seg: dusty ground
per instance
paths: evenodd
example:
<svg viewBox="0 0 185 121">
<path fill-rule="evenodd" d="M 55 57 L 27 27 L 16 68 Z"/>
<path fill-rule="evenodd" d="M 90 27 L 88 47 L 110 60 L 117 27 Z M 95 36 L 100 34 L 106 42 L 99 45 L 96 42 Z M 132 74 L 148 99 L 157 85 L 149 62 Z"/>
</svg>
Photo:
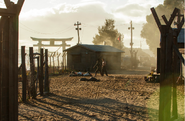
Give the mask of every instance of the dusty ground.
<svg viewBox="0 0 185 121">
<path fill-rule="evenodd" d="M 50 90 L 51 94 L 49 96 L 37 97 L 37 99 L 31 100 L 26 104 L 20 103 L 19 106 L 19 120 L 50 121 L 75 121 L 79 120 L 86 121 L 133 121 L 150 121 L 148 120 L 156 121 L 158 116 L 159 90 L 159 83 L 146 83 L 143 78 L 146 74 L 150 73 L 148 69 L 139 69 L 135 70 L 130 70 L 119 72 L 114 71 L 110 72 L 109 76 L 102 77 L 98 75 L 99 76 L 95 77 L 101 81 L 79 81 L 80 77 L 70 77 L 67 75 L 59 76 L 54 78 L 50 78 Z M 184 93 L 179 91 L 178 96 L 178 100 L 179 120 L 184 120 L 182 119 L 184 112 L 184 105 L 183 101 Z M 178 88 L 182 88 L 184 86 L 178 86 Z M 89 76 L 85 78 L 90 78 Z"/>
</svg>

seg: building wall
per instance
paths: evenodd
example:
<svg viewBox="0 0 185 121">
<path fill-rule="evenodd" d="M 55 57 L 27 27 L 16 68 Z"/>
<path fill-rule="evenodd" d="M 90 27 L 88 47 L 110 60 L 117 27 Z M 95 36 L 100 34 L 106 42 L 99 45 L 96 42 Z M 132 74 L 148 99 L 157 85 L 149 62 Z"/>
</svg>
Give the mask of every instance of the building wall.
<svg viewBox="0 0 185 121">
<path fill-rule="evenodd" d="M 93 66 L 95 65 L 96 61 L 99 57 L 105 59 L 107 63 L 107 69 L 120 69 L 121 65 L 121 53 L 114 53 L 102 52 L 104 53 L 96 52 L 92 51 L 82 47 L 76 47 L 67 51 L 67 66 L 70 68 L 74 68 L 77 72 L 78 70 L 83 71 L 87 70 L 94 71 Z"/>
<path fill-rule="evenodd" d="M 87 49 L 86 49 L 82 47 L 76 47 L 72 49 L 67 51 L 67 66 L 70 68 L 74 68 L 75 70 L 79 70 L 83 71 L 92 70 L 94 64 L 95 64 L 97 57 L 96 58 L 96 53 Z"/>
</svg>

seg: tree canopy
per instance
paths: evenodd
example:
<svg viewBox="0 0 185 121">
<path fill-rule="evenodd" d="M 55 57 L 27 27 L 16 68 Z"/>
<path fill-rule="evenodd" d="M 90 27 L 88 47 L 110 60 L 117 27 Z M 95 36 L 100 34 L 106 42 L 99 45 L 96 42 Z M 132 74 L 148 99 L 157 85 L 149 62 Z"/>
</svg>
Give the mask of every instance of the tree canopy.
<svg viewBox="0 0 185 121">
<path fill-rule="evenodd" d="M 106 19 L 105 21 L 105 25 L 104 25 L 100 27 L 99 25 L 98 30 L 98 34 L 95 35 L 95 37 L 93 37 L 93 41 L 92 42 L 96 45 L 102 44 L 101 45 L 103 44 L 104 41 L 106 44 L 106 45 L 110 45 L 114 47 L 119 49 L 123 49 L 123 35 L 121 35 L 121 32 L 120 34 L 116 28 L 115 30 L 115 24 L 114 26 L 115 21 L 112 19 Z"/>
<path fill-rule="evenodd" d="M 160 41 L 160 32 L 158 28 L 156 23 L 152 14 L 148 15 L 147 14 L 146 19 L 147 23 L 144 24 L 141 32 L 141 37 L 146 39 L 146 43 L 148 44 L 151 51 L 156 55 L 157 53 L 157 47 L 159 47 Z M 166 16 L 169 21 L 169 19 L 172 13 L 175 8 L 175 7 L 181 10 L 181 14 L 183 14 L 184 8 L 184 0 L 164 0 L 164 3 L 157 6 L 155 9 L 161 22 L 161 24 L 166 24 L 163 21 L 161 16 L 164 15 Z"/>
</svg>

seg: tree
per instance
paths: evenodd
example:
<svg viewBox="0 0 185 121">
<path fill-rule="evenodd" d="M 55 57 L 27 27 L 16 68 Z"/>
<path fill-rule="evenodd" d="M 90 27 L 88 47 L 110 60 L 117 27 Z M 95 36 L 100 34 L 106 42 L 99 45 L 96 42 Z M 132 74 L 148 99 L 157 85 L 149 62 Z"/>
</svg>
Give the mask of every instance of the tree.
<svg viewBox="0 0 185 121">
<path fill-rule="evenodd" d="M 158 28 L 156 23 L 152 14 L 148 15 L 147 14 L 146 19 L 147 23 L 144 24 L 141 32 L 141 37 L 146 39 L 146 43 L 148 44 L 151 51 L 156 55 L 157 53 L 157 47 L 159 47 L 160 43 L 160 32 Z M 182 13 L 184 8 L 183 4 L 184 6 L 184 0 L 164 0 L 163 6 L 162 4 L 158 5 L 155 9 L 159 17 L 161 18 L 162 15 L 165 15 L 169 21 L 169 19 L 175 7 L 180 9 L 181 11 L 181 15 Z M 160 18 L 161 24 L 166 24 L 161 20 Z"/>
<path fill-rule="evenodd" d="M 92 42 L 96 45 L 100 44 L 102 45 L 104 41 L 107 44 L 105 45 L 110 45 L 114 47 L 119 49 L 123 49 L 123 45 L 124 46 L 122 41 L 123 39 L 123 35 L 121 33 L 120 34 L 116 28 L 115 30 L 114 22 L 116 22 L 112 19 L 106 19 L 105 22 L 105 26 L 104 24 L 101 28 L 99 25 L 98 29 L 98 33 L 100 34 L 96 34 L 94 38 L 93 36 L 93 40 Z"/>
</svg>

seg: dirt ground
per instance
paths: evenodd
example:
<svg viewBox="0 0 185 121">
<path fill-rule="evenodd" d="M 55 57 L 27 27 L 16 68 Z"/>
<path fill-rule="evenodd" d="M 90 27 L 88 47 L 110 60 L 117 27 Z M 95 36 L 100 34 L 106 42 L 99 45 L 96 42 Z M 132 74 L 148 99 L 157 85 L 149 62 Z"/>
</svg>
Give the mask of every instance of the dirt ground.
<svg viewBox="0 0 185 121">
<path fill-rule="evenodd" d="M 70 77 L 67 75 L 63 75 L 55 77 L 50 77 L 50 94 L 47 96 L 38 96 L 37 99 L 31 99 L 27 104 L 19 103 L 19 120 L 47 121 L 111 121 L 157 121 L 158 117 L 159 95 L 159 83 L 146 83 L 143 77 L 150 72 L 149 68 L 139 68 L 136 70 L 110 71 L 109 72 L 109 76 L 103 76 L 103 77 L 98 74 L 96 78 L 100 81 L 82 81 L 78 80 L 83 77 Z M 178 86 L 178 105 L 179 121 L 183 120 L 184 115 L 184 86 Z M 84 77 L 89 79 L 91 77 Z"/>
</svg>

